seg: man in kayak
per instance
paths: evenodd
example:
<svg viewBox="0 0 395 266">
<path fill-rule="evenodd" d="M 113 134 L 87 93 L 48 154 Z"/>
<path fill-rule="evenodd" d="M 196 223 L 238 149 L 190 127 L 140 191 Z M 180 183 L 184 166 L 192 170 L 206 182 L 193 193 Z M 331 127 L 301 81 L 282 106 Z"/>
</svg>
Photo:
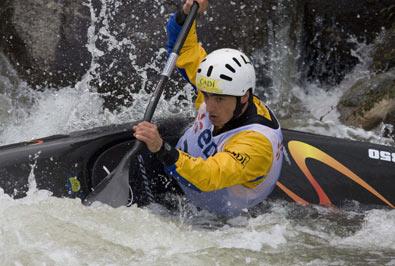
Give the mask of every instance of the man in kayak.
<svg viewBox="0 0 395 266">
<path fill-rule="evenodd" d="M 166 173 L 175 178 L 187 197 L 194 205 L 220 215 L 235 216 L 265 200 L 274 188 L 280 174 L 283 156 L 282 151 L 282 135 L 280 125 L 270 109 L 266 106 L 253 94 L 255 87 L 255 72 L 252 62 L 244 53 L 233 49 L 219 49 L 208 55 L 199 43 L 194 24 L 186 40 L 177 62 L 177 66 L 183 75 L 194 87 L 198 93 L 196 101 L 197 116 L 193 124 L 179 140 L 176 148 L 163 141 L 155 124 L 143 121 L 134 127 L 134 136 L 145 143 L 150 151 L 164 164 Z M 170 52 L 193 2 L 192 0 L 186 0 L 181 10 L 171 16 L 167 24 L 168 40 L 167 47 Z M 197 0 L 200 6 L 199 13 L 204 12 L 208 6 L 208 0 Z"/>
</svg>

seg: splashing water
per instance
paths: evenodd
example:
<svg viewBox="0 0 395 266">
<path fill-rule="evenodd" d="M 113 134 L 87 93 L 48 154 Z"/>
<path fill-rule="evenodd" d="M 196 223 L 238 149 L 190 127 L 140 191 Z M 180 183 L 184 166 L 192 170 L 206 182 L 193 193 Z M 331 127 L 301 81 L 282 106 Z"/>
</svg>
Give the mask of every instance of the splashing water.
<svg viewBox="0 0 395 266">
<path fill-rule="evenodd" d="M 78 199 L 61 199 L 53 197 L 49 191 L 37 190 L 34 177 L 34 164 L 32 164 L 27 197 L 15 200 L 0 190 L 0 259 L 3 265 L 162 265 L 170 264 L 215 265 L 243 264 L 264 265 L 395 265 L 395 210 L 364 210 L 356 203 L 351 203 L 352 207 L 336 210 L 314 206 L 303 207 L 280 201 L 265 203 L 257 214 L 250 217 L 245 216 L 223 221 L 180 200 L 178 212 L 172 212 L 155 204 L 142 209 L 135 206 L 115 209 L 96 203 L 89 208 L 84 207 Z M 96 41 L 100 35 L 107 36 L 109 49 L 118 49 L 122 46 L 134 46 L 129 40 L 116 40 L 109 29 L 105 1 L 103 0 L 100 12 L 95 14 L 91 2 L 86 3 L 91 9 L 91 25 L 88 31 L 88 48 L 92 56 L 90 68 L 82 79 L 74 87 L 48 88 L 42 91 L 35 91 L 18 78 L 4 57 L 0 54 L 1 71 L 0 76 L 0 145 L 56 134 L 91 128 L 97 126 L 130 122 L 141 118 L 150 96 L 142 90 L 131 107 L 125 107 L 115 112 L 104 110 L 102 97 L 90 85 L 91 80 L 97 76 L 98 58 L 105 53 L 96 47 Z M 339 122 L 335 105 L 346 88 L 355 80 L 369 74 L 367 70 L 369 47 L 361 44 L 356 52 L 362 62 L 335 88 L 328 90 L 310 83 L 305 88 L 295 85 L 294 78 L 289 76 L 292 68 L 280 73 L 281 60 L 292 62 L 297 53 L 290 53 L 294 58 L 288 58 L 283 54 L 272 54 L 274 87 L 281 85 L 269 102 L 278 112 L 283 106 L 286 112 L 279 113 L 284 126 L 315 133 L 353 139 L 361 139 L 381 143 L 390 143 L 385 139 L 381 139 L 376 133 L 347 127 Z M 185 86 L 183 94 L 186 102 L 179 103 L 179 94 L 168 101 L 160 101 L 155 117 L 167 117 L 175 115 L 193 115 L 191 86 Z M 142 79 L 147 81 L 146 69 L 153 68 L 160 72 L 160 68 L 152 63 L 138 69 Z M 284 46 L 279 39 L 272 39 L 274 47 Z M 176 103 L 184 108 L 180 110 L 173 108 Z M 318 99 L 326 98 L 325 104 Z M 159 50 L 157 56 L 164 52 Z"/>
</svg>

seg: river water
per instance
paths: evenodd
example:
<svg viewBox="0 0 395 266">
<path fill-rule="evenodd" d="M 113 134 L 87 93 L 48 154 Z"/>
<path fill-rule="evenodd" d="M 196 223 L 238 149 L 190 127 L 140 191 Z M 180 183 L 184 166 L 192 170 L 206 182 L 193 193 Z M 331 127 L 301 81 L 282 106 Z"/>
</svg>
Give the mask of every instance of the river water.
<svg viewBox="0 0 395 266">
<path fill-rule="evenodd" d="M 292 203 L 280 201 L 268 201 L 251 214 L 227 220 L 222 220 L 203 211 L 198 211 L 191 205 L 178 199 L 179 209 L 170 211 L 159 205 L 151 205 L 145 208 L 123 207 L 115 209 L 96 203 L 90 207 L 85 207 L 76 199 L 63 199 L 52 197 L 50 191 L 36 190 L 33 172 L 30 177 L 30 189 L 27 197 L 16 200 L 0 191 L 0 265 L 229 265 L 395 265 L 395 210 L 381 209 L 369 209 L 353 201 L 342 209 L 334 209 L 317 206 L 302 207 Z M 90 70 L 74 87 L 50 89 L 40 92 L 32 90 L 24 81 L 19 79 L 5 57 L 0 53 L 0 141 L 1 145 L 49 135 L 68 132 L 116 123 L 123 123 L 140 118 L 150 96 L 144 94 L 134 95 L 138 100 L 135 105 L 115 113 L 103 109 L 103 99 L 88 85 L 97 67 L 95 59 L 99 56 L 94 41 L 95 18 L 92 18 L 88 45 L 93 57 Z M 369 74 L 367 70 L 369 45 L 360 44 L 355 52 L 362 62 L 337 86 L 330 89 L 307 83 L 303 88 L 294 84 L 289 75 L 292 69 L 280 70 L 289 59 L 272 52 L 274 90 L 267 101 L 277 112 L 284 127 L 343 138 L 364 140 L 383 144 L 394 145 L 391 140 L 380 137 L 381 126 L 372 132 L 347 127 L 338 122 L 338 114 L 334 107 L 345 89 L 357 79 Z M 154 117 L 167 117 L 175 115 L 193 115 L 190 94 L 186 93 L 186 101 L 181 109 L 174 109 L 174 99 L 161 102 Z M 283 42 L 273 40 L 273 52 L 278 45 L 286 49 Z M 108 34 L 104 25 L 98 32 Z"/>
</svg>

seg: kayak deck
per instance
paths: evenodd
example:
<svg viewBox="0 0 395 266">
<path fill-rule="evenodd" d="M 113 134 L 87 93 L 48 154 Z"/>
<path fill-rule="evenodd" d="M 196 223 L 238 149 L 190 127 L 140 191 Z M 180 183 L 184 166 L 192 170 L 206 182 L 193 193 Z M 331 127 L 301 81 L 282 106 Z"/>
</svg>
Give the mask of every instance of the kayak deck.
<svg viewBox="0 0 395 266">
<path fill-rule="evenodd" d="M 290 200 L 303 204 L 318 204 L 330 206 L 342 206 L 344 202 L 352 200 L 369 205 L 380 205 L 394 208 L 395 200 L 395 147 L 341 139 L 302 132 L 284 129 L 284 148 L 285 156 L 281 176 L 270 198 Z M 84 198 L 97 183 L 116 167 L 122 157 L 132 146 L 134 142 L 131 132 L 132 123 L 120 125 L 114 125 L 76 132 L 65 135 L 57 135 L 32 141 L 8 145 L 0 147 L 0 187 L 8 194 L 16 198 L 24 197 L 29 188 L 28 178 L 34 176 L 38 189 L 46 189 L 58 197 Z M 161 163 L 145 149 L 139 161 L 135 160 L 132 165 L 130 176 L 134 202 L 144 206 L 152 199 L 147 196 L 147 187 L 142 184 L 138 169 L 144 167 L 150 180 L 149 190 L 153 193 L 155 201 L 160 202 L 164 193 L 181 193 L 175 181 L 164 175 Z M 159 127 L 164 138 L 171 144 L 175 144 L 185 128 L 192 120 L 176 118 L 159 121 Z"/>
</svg>

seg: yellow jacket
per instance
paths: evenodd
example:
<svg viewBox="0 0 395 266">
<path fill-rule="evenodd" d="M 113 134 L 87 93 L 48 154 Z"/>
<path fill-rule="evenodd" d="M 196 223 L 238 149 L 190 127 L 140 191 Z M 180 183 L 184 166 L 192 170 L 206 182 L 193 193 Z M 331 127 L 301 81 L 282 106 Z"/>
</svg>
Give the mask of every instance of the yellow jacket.
<svg viewBox="0 0 395 266">
<path fill-rule="evenodd" d="M 273 158 L 272 142 L 262 134 L 251 130 L 239 132 L 228 139 L 221 150 L 206 159 L 199 157 L 194 157 L 178 148 L 178 157 L 176 161 L 173 165 L 167 165 L 168 172 L 176 176 L 180 179 L 185 179 L 197 189 L 206 192 L 220 189 L 237 185 L 242 185 L 246 187 L 253 188 L 260 184 L 271 169 Z M 196 89 L 195 84 L 196 72 L 201 61 L 206 55 L 205 51 L 198 41 L 196 30 L 196 25 L 194 24 L 181 50 L 176 64 L 181 73 Z M 269 110 L 258 98 L 254 96 L 253 105 L 249 109 L 249 118 L 254 117 L 251 121 L 241 121 L 236 127 L 259 121 L 276 122 L 273 124 L 278 124 L 274 117 Z M 169 41 L 168 48 L 170 51 L 181 27 L 177 23 L 174 16 L 168 22 L 167 29 Z M 197 91 L 198 96 L 195 102 L 195 105 L 198 110 L 204 100 L 202 93 Z M 241 161 L 236 158 L 239 154 L 248 157 L 248 161 Z"/>
</svg>

